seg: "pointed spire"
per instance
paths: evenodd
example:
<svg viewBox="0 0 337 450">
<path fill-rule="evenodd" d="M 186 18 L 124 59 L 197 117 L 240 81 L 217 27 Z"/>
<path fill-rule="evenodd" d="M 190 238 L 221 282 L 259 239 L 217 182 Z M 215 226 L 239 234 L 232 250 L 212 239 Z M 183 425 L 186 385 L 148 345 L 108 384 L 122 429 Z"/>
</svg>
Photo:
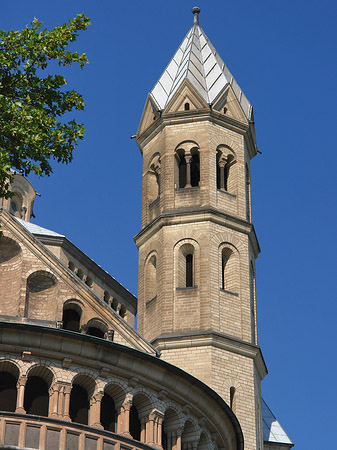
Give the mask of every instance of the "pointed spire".
<svg viewBox="0 0 337 450">
<path fill-rule="evenodd" d="M 198 16 L 201 8 L 195 7 L 191 10 L 194 15 L 194 23 L 165 70 L 152 90 L 150 94 L 152 99 L 158 107 L 159 110 L 164 110 L 175 93 L 184 80 L 188 79 L 207 104 L 211 104 L 215 101 L 224 88 L 229 85 L 231 86 L 237 99 L 240 104 L 247 119 L 251 120 L 252 114 L 252 106 L 241 90 L 239 86 L 200 26 Z"/>
<path fill-rule="evenodd" d="M 200 12 L 200 8 L 198 7 L 194 7 L 192 8 L 192 12 L 194 15 L 194 25 L 199 25 L 199 18 L 198 16 Z"/>
</svg>

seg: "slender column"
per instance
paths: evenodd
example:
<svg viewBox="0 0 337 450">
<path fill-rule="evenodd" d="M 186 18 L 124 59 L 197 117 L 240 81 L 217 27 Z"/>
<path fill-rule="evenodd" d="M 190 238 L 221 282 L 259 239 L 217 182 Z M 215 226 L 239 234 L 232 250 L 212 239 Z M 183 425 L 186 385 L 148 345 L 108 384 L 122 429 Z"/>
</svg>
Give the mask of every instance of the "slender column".
<svg viewBox="0 0 337 450">
<path fill-rule="evenodd" d="M 155 174 L 156 174 L 158 189 L 158 196 L 160 196 L 161 191 L 160 187 L 161 179 L 160 174 L 161 176 L 161 169 L 159 165 L 156 169 Z"/>
<path fill-rule="evenodd" d="M 27 377 L 25 376 L 20 376 L 17 383 L 17 399 L 16 412 L 25 414 L 26 412 L 24 408 L 24 400 L 25 386 L 27 381 Z"/>
<path fill-rule="evenodd" d="M 140 418 L 141 425 L 140 438 L 141 443 L 142 442 L 147 443 L 147 438 L 150 434 L 150 424 L 147 420 L 147 417 L 144 416 Z"/>
<path fill-rule="evenodd" d="M 186 183 L 185 187 L 187 188 L 191 187 L 191 168 L 192 156 L 190 153 L 186 153 L 188 154 L 185 154 L 186 168 Z"/>
<path fill-rule="evenodd" d="M 176 441 L 175 450 L 181 450 L 181 441 L 182 429 L 178 429 L 176 435 Z"/>
<path fill-rule="evenodd" d="M 57 383 L 54 383 L 49 389 L 49 408 L 48 415 L 49 417 L 58 418 L 59 414 L 58 413 L 58 408 L 60 393 L 61 386 Z"/>
<path fill-rule="evenodd" d="M 132 404 L 132 395 L 128 393 L 126 399 L 122 405 L 120 410 L 120 414 L 118 416 L 118 426 L 117 430 L 118 434 L 122 434 L 131 437 L 129 429 L 130 429 L 130 411 Z"/>
<path fill-rule="evenodd" d="M 155 408 L 150 414 L 148 419 L 147 426 L 146 439 L 146 443 L 161 449 L 162 447 L 162 425 L 164 414 Z"/>
<path fill-rule="evenodd" d="M 165 417 L 158 417 L 157 424 L 157 443 L 161 448 L 163 444 L 162 440 L 162 436 L 163 418 Z"/>
<path fill-rule="evenodd" d="M 225 181 L 225 170 L 227 162 L 227 160 L 223 158 L 221 158 L 218 163 L 220 171 L 220 190 L 226 190 Z"/>
<path fill-rule="evenodd" d="M 103 429 L 103 427 L 101 424 L 100 419 L 101 405 L 101 401 L 103 397 L 104 393 L 100 392 L 93 395 L 90 400 L 89 419 L 89 425 L 98 428 Z"/>
<path fill-rule="evenodd" d="M 63 417 L 63 420 L 71 421 L 70 414 L 69 416 L 70 397 L 72 386 L 68 385 L 63 387 L 63 409 L 62 413 Z"/>
</svg>

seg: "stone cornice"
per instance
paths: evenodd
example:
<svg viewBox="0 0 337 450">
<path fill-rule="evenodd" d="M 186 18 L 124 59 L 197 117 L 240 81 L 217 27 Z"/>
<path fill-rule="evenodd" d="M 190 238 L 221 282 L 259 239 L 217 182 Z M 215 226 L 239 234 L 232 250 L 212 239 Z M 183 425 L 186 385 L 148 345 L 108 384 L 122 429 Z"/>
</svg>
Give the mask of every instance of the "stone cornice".
<svg viewBox="0 0 337 450">
<path fill-rule="evenodd" d="M 267 375 L 268 371 L 260 347 L 230 336 L 220 333 L 211 331 L 199 332 L 194 332 L 177 334 L 165 335 L 160 336 L 151 341 L 152 345 L 159 351 L 170 349 L 210 346 L 216 347 L 221 349 L 253 359 L 261 380 Z"/>
<path fill-rule="evenodd" d="M 184 224 L 209 221 L 245 234 L 249 237 L 254 253 L 256 258 L 260 252 L 260 249 L 255 230 L 252 224 L 246 221 L 219 211 L 213 208 L 198 208 L 196 209 L 175 210 L 166 212 L 160 214 L 137 234 L 134 238 L 136 244 L 138 248 L 152 236 L 156 233 L 163 227 L 169 225 Z"/>
<path fill-rule="evenodd" d="M 217 111 L 209 109 L 200 109 L 196 110 L 192 110 L 186 113 L 186 111 L 170 113 L 163 113 L 159 118 L 155 120 L 151 126 L 146 129 L 143 133 L 137 136 L 137 142 L 142 154 L 142 148 L 146 145 L 167 126 L 171 126 L 176 125 L 207 121 L 214 123 L 225 128 L 241 134 L 246 137 L 246 141 L 249 154 L 252 159 L 257 153 L 252 127 L 255 126 L 251 123 L 245 123 L 228 116 L 222 114 Z"/>
</svg>

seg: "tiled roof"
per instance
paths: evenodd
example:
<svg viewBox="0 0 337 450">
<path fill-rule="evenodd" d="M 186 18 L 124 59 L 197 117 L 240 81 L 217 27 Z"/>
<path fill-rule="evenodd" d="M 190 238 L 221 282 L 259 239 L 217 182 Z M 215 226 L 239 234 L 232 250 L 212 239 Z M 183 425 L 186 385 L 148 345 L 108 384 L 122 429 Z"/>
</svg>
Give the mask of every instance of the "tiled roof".
<svg viewBox="0 0 337 450">
<path fill-rule="evenodd" d="M 150 94 L 152 98 L 161 110 L 165 109 L 168 103 L 176 91 L 184 80 L 188 79 L 203 98 L 209 104 L 213 103 L 216 98 L 226 85 L 230 84 L 242 108 L 247 119 L 251 119 L 252 111 L 252 106 L 247 99 L 238 85 L 230 72 L 198 23 L 195 19 L 195 23 L 189 31 L 173 57 L 156 84 Z"/>
<path fill-rule="evenodd" d="M 63 237 L 65 236 L 50 230 L 42 227 L 36 224 L 22 220 L 22 219 L 15 217 L 15 219 L 31 233 L 34 234 L 48 236 L 59 237 Z"/>
</svg>

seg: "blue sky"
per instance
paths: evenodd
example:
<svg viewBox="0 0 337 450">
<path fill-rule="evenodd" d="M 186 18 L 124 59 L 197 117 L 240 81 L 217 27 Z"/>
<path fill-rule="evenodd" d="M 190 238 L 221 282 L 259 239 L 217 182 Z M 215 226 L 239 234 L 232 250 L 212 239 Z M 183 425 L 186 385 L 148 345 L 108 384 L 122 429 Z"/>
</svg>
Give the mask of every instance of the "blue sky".
<svg viewBox="0 0 337 450">
<path fill-rule="evenodd" d="M 264 398 L 299 450 L 314 450 L 330 448 L 335 439 L 337 391 L 336 324 L 337 309 L 336 268 L 336 74 L 336 3 L 332 1 L 239 1 L 235 2 L 200 0 L 200 24 L 244 91 L 254 108 L 258 146 L 264 154 L 255 156 L 252 164 L 253 219 L 262 251 L 257 261 L 257 285 L 260 344 L 270 372 L 262 384 Z M 90 63 L 83 71 L 75 67 L 65 72 L 69 87 L 76 89 L 84 95 L 88 107 L 76 117 L 85 123 L 86 137 L 76 150 L 73 163 L 68 166 L 56 166 L 52 177 L 43 179 L 29 178 L 41 196 L 35 203 L 36 223 L 64 234 L 133 293 L 137 293 L 137 250 L 132 238 L 140 229 L 141 187 L 141 157 L 136 142 L 129 137 L 136 133 L 146 98 L 193 22 L 191 10 L 195 3 L 187 0 L 129 2 L 61 0 L 57 2 L 15 0 L 1 4 L 0 29 L 21 29 L 36 16 L 48 29 L 84 11 L 91 18 L 92 26 L 80 35 L 74 48 L 87 53 Z"/>
</svg>

